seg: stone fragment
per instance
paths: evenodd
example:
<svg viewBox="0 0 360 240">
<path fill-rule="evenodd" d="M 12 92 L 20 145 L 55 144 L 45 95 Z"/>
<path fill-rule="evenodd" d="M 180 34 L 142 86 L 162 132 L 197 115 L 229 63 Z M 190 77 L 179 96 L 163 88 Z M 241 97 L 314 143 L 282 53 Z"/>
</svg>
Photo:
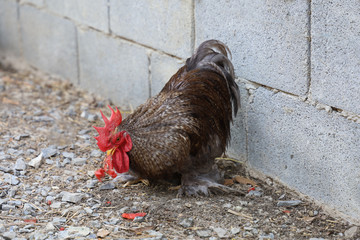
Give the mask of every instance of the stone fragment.
<svg viewBox="0 0 360 240">
<path fill-rule="evenodd" d="M 350 239 L 355 238 L 353 237 L 357 234 L 358 230 L 358 227 L 356 226 L 352 226 L 352 227 L 346 230 L 344 234 L 345 236 L 345 238 Z"/>
<path fill-rule="evenodd" d="M 185 228 L 189 228 L 193 226 L 194 225 L 194 221 L 193 218 L 186 218 L 182 220 L 181 220 L 179 224 L 183 227 Z"/>
<path fill-rule="evenodd" d="M 209 230 L 203 229 L 205 230 L 197 230 L 196 233 L 199 237 L 203 238 L 210 237 L 211 235 L 211 231 Z"/>
<path fill-rule="evenodd" d="M 35 169 L 39 168 L 42 163 L 44 158 L 43 157 L 43 152 L 41 152 L 40 155 L 35 158 L 34 158 L 27 164 L 30 166 L 35 168 Z"/>
<path fill-rule="evenodd" d="M 100 229 L 97 233 L 97 237 L 100 238 L 104 238 L 110 234 L 110 232 L 108 230 L 104 229 Z"/>
<path fill-rule="evenodd" d="M 68 158 L 73 159 L 75 156 L 76 155 L 72 152 L 62 152 L 62 155 L 66 158 Z"/>
<path fill-rule="evenodd" d="M 38 122 L 52 122 L 55 120 L 51 117 L 47 116 L 36 116 L 32 117 L 33 121 Z"/>
<path fill-rule="evenodd" d="M 84 194 L 80 193 L 74 193 L 66 192 L 62 192 L 62 201 L 66 202 L 77 203 L 79 202 L 85 197 Z"/>
<path fill-rule="evenodd" d="M 115 188 L 115 183 L 113 182 L 108 182 L 106 183 L 99 187 L 101 188 L 98 189 L 103 190 L 110 190 Z"/>
<path fill-rule="evenodd" d="M 241 229 L 237 227 L 233 227 L 235 228 L 231 228 L 230 231 L 231 235 L 233 236 L 239 233 L 240 233 Z"/>
<path fill-rule="evenodd" d="M 72 159 L 72 164 L 73 164 L 77 166 L 81 166 L 86 164 L 86 160 L 88 159 L 85 158 L 76 158 Z"/>
<path fill-rule="evenodd" d="M 15 175 L 9 174 L 8 173 L 4 175 L 4 181 L 12 185 L 16 185 L 20 183 L 20 179 L 19 181 L 18 177 L 14 176 Z"/>
<path fill-rule="evenodd" d="M 287 201 L 278 201 L 277 206 L 280 207 L 293 207 L 301 204 L 303 202 L 300 200 L 291 200 Z"/>
<path fill-rule="evenodd" d="M 77 237 L 84 237 L 90 234 L 90 228 L 86 227 L 78 227 L 70 226 L 67 230 L 70 235 Z"/>
<path fill-rule="evenodd" d="M 19 140 L 30 137 L 30 135 L 28 134 L 21 134 L 16 136 L 13 138 L 17 141 L 21 141 Z"/>
<path fill-rule="evenodd" d="M 92 152 L 90 154 L 91 157 L 101 157 L 103 154 L 104 153 L 99 150 L 92 150 Z"/>
<path fill-rule="evenodd" d="M 15 170 L 22 171 L 26 169 L 26 164 L 23 158 L 19 158 L 19 160 L 18 158 L 15 164 L 14 167 Z"/>
<path fill-rule="evenodd" d="M 227 237 L 227 230 L 222 228 L 214 228 L 213 231 L 217 234 L 219 238 L 223 238 Z"/>
<path fill-rule="evenodd" d="M 58 152 L 57 148 L 55 147 L 57 146 L 52 146 L 54 145 L 50 146 L 41 150 L 41 151 L 43 154 L 43 158 L 47 158 L 55 156 Z"/>
</svg>

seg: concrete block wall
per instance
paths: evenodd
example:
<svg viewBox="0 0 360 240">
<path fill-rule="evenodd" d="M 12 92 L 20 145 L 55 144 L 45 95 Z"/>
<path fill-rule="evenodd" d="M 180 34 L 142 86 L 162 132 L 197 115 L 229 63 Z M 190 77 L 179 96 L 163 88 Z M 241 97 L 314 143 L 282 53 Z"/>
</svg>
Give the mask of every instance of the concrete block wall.
<svg viewBox="0 0 360 240">
<path fill-rule="evenodd" d="M 279 181 L 325 205 L 329 209 L 334 209 L 352 222 L 360 222 L 360 45 L 360 2 L 356 0 L 344 1 L 337 0 L 261 1 L 231 0 L 227 1 L 201 0 L 151 0 L 147 1 L 103 0 L 0 0 L 0 61 L 5 62 L 9 59 L 19 59 L 45 72 L 58 75 L 84 88 L 112 99 L 115 103 L 124 108 L 141 104 L 149 97 L 155 95 L 202 41 L 213 38 L 223 41 L 230 47 L 238 83 L 241 90 L 242 106 L 232 128 L 232 141 L 228 151 L 228 155 L 245 160 L 249 167 Z"/>
</svg>

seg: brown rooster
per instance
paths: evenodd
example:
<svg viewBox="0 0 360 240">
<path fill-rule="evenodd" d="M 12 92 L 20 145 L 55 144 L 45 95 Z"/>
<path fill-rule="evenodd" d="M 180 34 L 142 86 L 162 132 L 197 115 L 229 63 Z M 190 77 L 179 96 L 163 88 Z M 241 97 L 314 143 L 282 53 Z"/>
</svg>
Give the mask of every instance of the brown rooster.
<svg viewBox="0 0 360 240">
<path fill-rule="evenodd" d="M 105 128 L 95 127 L 99 134 L 97 138 L 99 149 L 109 154 L 104 162 L 104 167 L 96 171 L 96 176 L 100 179 L 107 173 L 114 177 L 117 175 L 114 171 L 121 173 L 130 171 L 138 177 L 147 179 L 151 181 L 176 181 L 181 182 L 180 195 L 207 195 L 212 191 L 216 192 L 220 190 L 227 191 L 231 189 L 220 184 L 222 180 L 214 162 L 216 158 L 223 154 L 230 139 L 230 123 L 233 119 L 232 114 L 236 115 L 240 103 L 239 90 L 234 80 L 234 68 L 228 57 L 230 51 L 226 45 L 216 40 L 208 40 L 201 44 L 194 55 L 186 61 L 185 65 L 171 78 L 158 95 L 149 99 L 126 118 L 122 121 L 121 114 L 116 107 L 116 112 L 109 107 L 113 113 L 109 120 L 101 113 L 105 122 Z"/>
</svg>

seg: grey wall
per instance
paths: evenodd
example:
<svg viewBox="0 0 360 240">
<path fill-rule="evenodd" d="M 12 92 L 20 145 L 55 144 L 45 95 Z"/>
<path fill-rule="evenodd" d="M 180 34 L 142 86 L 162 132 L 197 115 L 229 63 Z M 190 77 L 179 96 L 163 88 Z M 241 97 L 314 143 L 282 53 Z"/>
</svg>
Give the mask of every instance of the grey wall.
<svg viewBox="0 0 360 240">
<path fill-rule="evenodd" d="M 61 76 L 84 88 L 110 98 L 116 103 L 125 108 L 138 105 L 157 93 L 168 79 L 203 40 L 214 38 L 224 41 L 232 50 L 235 69 L 242 96 L 242 109 L 233 126 L 233 140 L 228 152 L 232 156 L 243 159 L 254 169 L 279 180 L 291 187 L 341 212 L 353 220 L 360 221 L 360 23 L 360 2 L 356 0 L 343 1 L 339 0 L 301 0 L 297 1 L 277 0 L 264 1 L 230 0 L 226 1 L 204 0 L 61 0 L 0 0 L 0 60 L 19 59 L 43 71 Z"/>
</svg>

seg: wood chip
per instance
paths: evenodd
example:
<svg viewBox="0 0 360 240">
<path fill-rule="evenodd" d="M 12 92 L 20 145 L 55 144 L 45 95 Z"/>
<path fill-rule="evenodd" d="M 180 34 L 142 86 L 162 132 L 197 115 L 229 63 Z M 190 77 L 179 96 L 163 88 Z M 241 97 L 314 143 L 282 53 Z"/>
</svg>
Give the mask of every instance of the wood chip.
<svg viewBox="0 0 360 240">
<path fill-rule="evenodd" d="M 12 100 L 6 97 L 3 97 L 2 102 L 6 104 L 20 105 L 19 104 L 19 102 L 14 100 Z"/>
<path fill-rule="evenodd" d="M 234 184 L 234 180 L 232 179 L 225 179 L 224 182 L 225 187 L 226 186 L 230 186 Z"/>
<path fill-rule="evenodd" d="M 248 184 L 253 186 L 257 186 L 257 183 L 254 181 L 250 179 L 237 175 L 233 177 L 233 181 L 234 180 L 239 183 L 242 184 Z"/>
<path fill-rule="evenodd" d="M 235 215 L 246 218 L 251 219 L 252 219 L 254 218 L 250 216 L 236 211 L 229 209 L 228 208 L 228 212 Z"/>
<path fill-rule="evenodd" d="M 100 238 L 104 238 L 110 234 L 110 232 L 108 230 L 104 229 L 100 229 L 97 233 L 97 237 Z"/>
</svg>

